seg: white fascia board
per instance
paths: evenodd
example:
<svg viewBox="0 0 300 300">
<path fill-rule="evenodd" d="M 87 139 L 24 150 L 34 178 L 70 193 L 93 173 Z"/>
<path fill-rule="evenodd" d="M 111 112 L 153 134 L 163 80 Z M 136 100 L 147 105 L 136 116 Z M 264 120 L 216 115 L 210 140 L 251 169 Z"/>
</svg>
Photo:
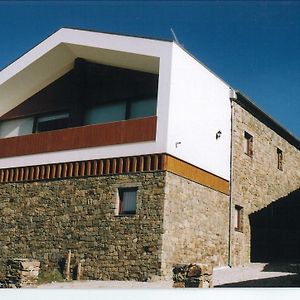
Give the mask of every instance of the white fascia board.
<svg viewBox="0 0 300 300">
<path fill-rule="evenodd" d="M 32 63 L 41 57 L 46 53 L 60 44 L 61 42 L 59 38 L 58 32 L 55 32 L 55 33 L 23 55 L 15 61 L 9 65 L 0 72 L 0 85 L 2 84 L 9 79 L 14 76 L 19 72 L 27 67 Z"/>
<path fill-rule="evenodd" d="M 5 168 L 40 165 L 47 164 L 63 162 L 67 162 L 89 160 L 105 158 L 121 157 L 130 156 L 150 154 L 157 153 L 163 153 L 165 149 L 163 145 L 160 145 L 155 142 L 142 142 L 138 143 L 130 144 L 125 144 L 109 146 L 95 147 L 72 150 L 43 153 L 38 154 L 21 156 L 5 158 L 0 159 L 0 169 Z"/>
<path fill-rule="evenodd" d="M 169 50 L 168 45 L 172 45 L 172 42 L 142 38 L 127 36 L 118 35 L 98 32 L 85 31 L 73 29 L 63 28 L 56 33 L 61 41 L 65 43 L 85 46 L 99 48 L 107 49 L 126 52 L 149 56 L 161 57 L 168 54 Z"/>
</svg>

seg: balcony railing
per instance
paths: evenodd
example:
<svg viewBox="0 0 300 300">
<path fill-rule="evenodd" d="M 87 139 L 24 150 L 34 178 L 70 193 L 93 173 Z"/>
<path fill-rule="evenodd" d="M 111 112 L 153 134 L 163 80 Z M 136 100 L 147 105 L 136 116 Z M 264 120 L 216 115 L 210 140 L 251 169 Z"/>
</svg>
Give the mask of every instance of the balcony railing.
<svg viewBox="0 0 300 300">
<path fill-rule="evenodd" d="M 148 141 L 152 141 L 156 139 L 156 129 L 157 117 L 154 116 L 144 118 L 127 120 L 103 124 L 91 125 L 79 127 L 50 131 L 15 137 L 0 139 L 0 158 L 10 157 L 33 154 L 60 151 L 92 147 L 104 146 L 120 144 L 141 142 Z"/>
</svg>

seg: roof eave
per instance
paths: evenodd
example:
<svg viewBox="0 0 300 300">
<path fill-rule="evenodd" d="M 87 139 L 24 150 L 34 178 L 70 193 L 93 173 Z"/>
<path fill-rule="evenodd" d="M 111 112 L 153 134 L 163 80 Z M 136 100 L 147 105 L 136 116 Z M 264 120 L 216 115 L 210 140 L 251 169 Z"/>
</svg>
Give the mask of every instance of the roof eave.
<svg viewBox="0 0 300 300">
<path fill-rule="evenodd" d="M 231 99 L 234 101 L 242 107 L 267 126 L 299 150 L 300 150 L 300 140 L 291 133 L 280 124 L 267 114 L 255 104 L 254 103 L 251 99 L 240 91 L 239 90 L 235 90 L 237 97 Z"/>
</svg>

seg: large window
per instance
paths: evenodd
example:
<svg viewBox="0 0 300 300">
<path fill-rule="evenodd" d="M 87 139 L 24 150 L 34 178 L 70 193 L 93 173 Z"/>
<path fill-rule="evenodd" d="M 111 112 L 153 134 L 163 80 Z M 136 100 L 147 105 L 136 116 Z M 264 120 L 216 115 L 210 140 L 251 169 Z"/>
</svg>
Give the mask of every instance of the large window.
<svg viewBox="0 0 300 300">
<path fill-rule="evenodd" d="M 156 99 L 154 98 L 147 98 L 149 99 L 134 100 L 130 102 L 129 118 L 138 118 L 145 117 L 149 116 L 156 115 Z"/>
<path fill-rule="evenodd" d="M 117 102 L 107 103 L 95 106 L 87 110 L 85 115 L 85 119 L 84 123 L 87 125 L 94 124 L 98 124 L 111 122 L 124 120 L 136 118 L 141 118 L 156 115 L 156 102 L 157 102 L 155 98 L 147 98 L 145 99 L 127 100 Z"/>
<path fill-rule="evenodd" d="M 50 113 L 52 114 L 43 115 L 45 116 L 36 117 L 35 122 L 34 129 L 33 127 L 33 132 L 42 132 L 60 129 L 67 128 L 69 125 L 69 113 Z"/>
<path fill-rule="evenodd" d="M 23 118 L 10 120 L 4 121 L 0 123 L 0 138 L 5 138 L 30 134 L 32 133 L 34 119 L 33 117 L 29 117 L 27 118 Z"/>
<path fill-rule="evenodd" d="M 126 115 L 126 102 L 116 102 L 114 103 L 109 103 L 100 105 L 92 108 L 87 111 L 85 118 L 85 124 L 93 124 L 108 123 L 108 122 L 124 120 Z"/>
<path fill-rule="evenodd" d="M 137 191 L 137 188 L 121 188 L 123 189 L 119 189 L 119 215 L 134 215 L 136 212 Z"/>
</svg>

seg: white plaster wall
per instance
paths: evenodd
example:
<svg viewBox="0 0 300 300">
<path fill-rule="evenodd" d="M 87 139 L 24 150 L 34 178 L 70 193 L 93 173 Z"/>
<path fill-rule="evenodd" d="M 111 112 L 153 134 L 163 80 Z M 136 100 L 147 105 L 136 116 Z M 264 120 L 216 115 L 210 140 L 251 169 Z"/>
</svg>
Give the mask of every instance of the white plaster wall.
<svg viewBox="0 0 300 300">
<path fill-rule="evenodd" d="M 168 128 L 167 152 L 179 158 L 225 179 L 229 180 L 230 176 L 230 145 L 231 109 L 229 95 L 230 87 L 205 67 L 198 62 L 177 45 L 173 44 L 170 101 L 170 106 Z M 220 130 L 222 133 L 221 138 L 216 139 L 216 133 Z M 175 142 L 182 142 L 177 147 Z"/>
<path fill-rule="evenodd" d="M 0 123 L 0 138 L 5 138 L 30 134 L 32 133 L 34 119 L 32 118 L 23 118 L 19 119 L 6 121 Z"/>
</svg>

